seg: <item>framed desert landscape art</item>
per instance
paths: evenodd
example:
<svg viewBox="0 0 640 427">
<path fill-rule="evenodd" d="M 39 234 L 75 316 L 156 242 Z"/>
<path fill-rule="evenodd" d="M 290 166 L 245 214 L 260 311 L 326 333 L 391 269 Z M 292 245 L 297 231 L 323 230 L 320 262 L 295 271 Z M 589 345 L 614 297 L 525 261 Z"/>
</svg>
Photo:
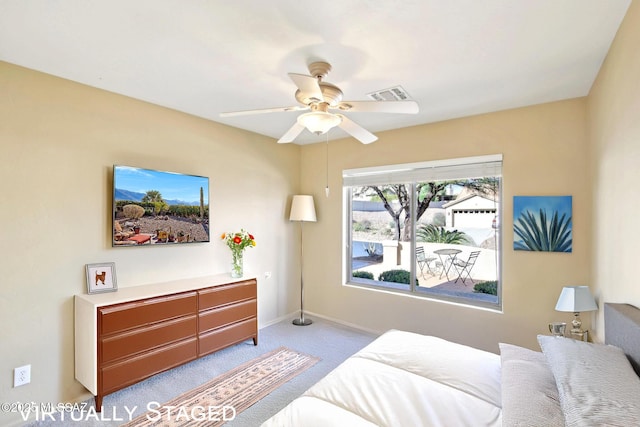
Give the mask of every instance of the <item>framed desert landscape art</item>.
<svg viewBox="0 0 640 427">
<path fill-rule="evenodd" d="M 115 269 L 115 263 L 111 262 L 106 263 L 86 264 L 87 286 L 87 290 L 89 294 L 108 292 L 115 292 L 117 289 L 117 283 Z"/>
<path fill-rule="evenodd" d="M 115 165 L 113 169 L 113 247 L 162 246 L 180 244 L 206 242 L 210 242 L 209 225 L 209 178 L 177 172 L 171 172 L 127 166 Z"/>
</svg>

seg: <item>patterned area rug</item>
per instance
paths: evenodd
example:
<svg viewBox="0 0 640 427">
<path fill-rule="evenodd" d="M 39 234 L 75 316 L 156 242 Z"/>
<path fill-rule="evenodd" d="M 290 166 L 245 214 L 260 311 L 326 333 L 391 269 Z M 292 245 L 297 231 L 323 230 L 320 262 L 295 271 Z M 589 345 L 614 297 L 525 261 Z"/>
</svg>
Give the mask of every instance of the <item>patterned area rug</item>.
<svg viewBox="0 0 640 427">
<path fill-rule="evenodd" d="M 238 414 L 283 384 L 317 363 L 320 359 L 282 347 L 263 355 L 219 376 L 211 381 L 181 395 L 157 408 L 152 408 L 146 413 L 123 425 L 123 427 L 156 426 L 168 427 L 189 426 L 219 426 L 233 419 Z"/>
</svg>

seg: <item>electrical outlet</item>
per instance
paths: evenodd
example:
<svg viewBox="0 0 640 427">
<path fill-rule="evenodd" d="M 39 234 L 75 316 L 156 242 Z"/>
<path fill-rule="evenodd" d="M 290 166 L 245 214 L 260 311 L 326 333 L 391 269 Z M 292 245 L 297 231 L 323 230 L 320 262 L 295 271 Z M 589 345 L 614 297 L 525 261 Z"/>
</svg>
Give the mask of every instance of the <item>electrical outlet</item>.
<svg viewBox="0 0 640 427">
<path fill-rule="evenodd" d="M 267 279 L 271 278 L 272 273 L 270 272 L 265 272 L 264 275 L 265 278 Z"/>
<path fill-rule="evenodd" d="M 24 366 L 18 367 L 14 369 L 14 387 L 17 387 L 26 384 L 30 383 L 31 377 L 31 365 L 26 365 Z"/>
</svg>

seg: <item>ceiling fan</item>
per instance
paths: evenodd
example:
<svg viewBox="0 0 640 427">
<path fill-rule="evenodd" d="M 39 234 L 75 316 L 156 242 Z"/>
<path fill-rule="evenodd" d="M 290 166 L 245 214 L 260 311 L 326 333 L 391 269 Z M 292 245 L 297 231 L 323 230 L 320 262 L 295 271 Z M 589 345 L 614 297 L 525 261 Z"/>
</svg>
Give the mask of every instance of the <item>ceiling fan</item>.
<svg viewBox="0 0 640 427">
<path fill-rule="evenodd" d="M 290 143 L 306 128 L 311 132 L 318 135 L 326 133 L 333 127 L 337 126 L 364 144 L 376 141 L 377 137 L 341 113 L 345 112 L 390 113 L 417 114 L 419 109 L 416 101 L 343 101 L 343 92 L 336 86 L 323 80 L 332 68 L 328 62 L 312 62 L 308 67 L 311 75 L 307 75 L 292 73 L 287 74 L 298 88 L 294 96 L 301 105 L 221 113 L 221 117 L 225 117 L 276 112 L 310 111 L 299 116 L 291 128 L 279 139 L 278 143 Z M 330 110 L 338 110 L 334 113 Z"/>
</svg>

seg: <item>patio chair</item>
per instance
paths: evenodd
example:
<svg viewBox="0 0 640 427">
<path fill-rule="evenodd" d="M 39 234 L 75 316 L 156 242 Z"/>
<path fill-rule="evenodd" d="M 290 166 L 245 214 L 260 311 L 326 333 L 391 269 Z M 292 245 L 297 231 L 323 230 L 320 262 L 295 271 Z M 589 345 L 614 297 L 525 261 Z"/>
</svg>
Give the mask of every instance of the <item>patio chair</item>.
<svg viewBox="0 0 640 427">
<path fill-rule="evenodd" d="M 454 265 L 458 273 L 458 277 L 456 279 L 454 283 L 457 283 L 458 280 L 462 279 L 463 284 L 465 284 L 466 279 L 471 279 L 471 272 L 480 253 L 480 251 L 472 251 L 466 261 L 461 259 L 455 258 Z"/>
<path fill-rule="evenodd" d="M 437 274 L 431 269 L 430 263 L 438 259 L 435 256 L 431 257 L 427 257 L 423 247 L 416 247 L 416 261 L 421 272 L 422 276 L 424 276 L 424 268 L 426 267 L 429 274 L 433 275 Z"/>
</svg>

